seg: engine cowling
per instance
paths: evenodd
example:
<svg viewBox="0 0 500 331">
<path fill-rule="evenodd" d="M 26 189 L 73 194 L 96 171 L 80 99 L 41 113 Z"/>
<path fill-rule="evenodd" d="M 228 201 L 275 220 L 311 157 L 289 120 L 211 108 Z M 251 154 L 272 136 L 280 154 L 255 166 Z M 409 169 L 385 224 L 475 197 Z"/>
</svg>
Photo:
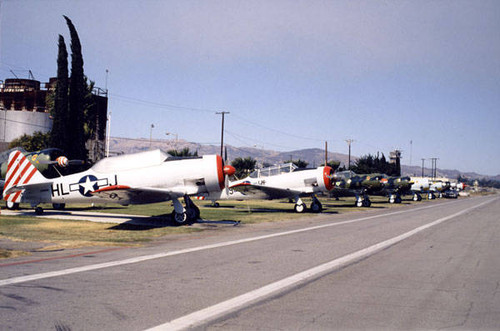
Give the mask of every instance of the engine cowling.
<svg viewBox="0 0 500 331">
<path fill-rule="evenodd" d="M 323 166 L 325 167 L 320 167 L 318 168 L 319 172 L 317 180 L 318 186 L 321 190 L 322 191 L 330 191 L 334 188 L 335 184 L 334 169 L 329 166 Z"/>
</svg>

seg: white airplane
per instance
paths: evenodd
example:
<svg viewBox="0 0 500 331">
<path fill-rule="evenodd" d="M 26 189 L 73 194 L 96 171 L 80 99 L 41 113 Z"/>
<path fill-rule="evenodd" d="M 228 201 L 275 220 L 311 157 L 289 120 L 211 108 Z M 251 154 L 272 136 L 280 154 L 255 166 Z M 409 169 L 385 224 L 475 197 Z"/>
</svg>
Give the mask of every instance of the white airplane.
<svg viewBox="0 0 500 331">
<path fill-rule="evenodd" d="M 430 183 L 428 178 L 420 177 L 411 177 L 411 180 L 413 183 L 410 189 L 413 192 L 417 195 L 417 201 L 420 194 L 428 193 L 428 199 L 432 199 L 433 195 L 429 192 L 430 190 L 431 183 Z"/>
<path fill-rule="evenodd" d="M 411 179 L 414 183 L 411 188 L 412 191 L 417 192 L 423 192 L 427 193 L 429 200 L 434 199 L 437 197 L 441 197 L 443 192 L 450 188 L 450 182 L 444 182 L 441 180 L 433 180 L 429 178 L 423 177 L 412 177 Z"/>
<path fill-rule="evenodd" d="M 199 210 L 191 200 L 189 196 L 197 195 L 208 192 L 219 192 L 224 189 L 226 177 L 234 174 L 235 170 L 232 166 L 224 166 L 222 158 L 217 155 L 210 155 L 188 159 L 171 157 L 159 150 L 119 156 L 102 159 L 86 171 L 74 174 L 51 179 L 45 178 L 25 156 L 19 151 L 12 152 L 9 157 L 7 171 L 3 193 L 3 199 L 7 201 L 7 206 L 13 208 L 18 207 L 20 203 L 30 203 L 38 215 L 44 212 L 39 203 L 52 203 L 55 208 L 64 208 L 65 203 L 98 203 L 115 202 L 123 205 L 134 204 L 141 204 L 173 200 L 174 205 L 173 220 L 178 224 L 184 224 L 194 221 L 199 218 Z M 183 196 L 185 203 L 185 207 L 178 201 Z M 61 163 L 65 165 L 64 159 Z"/>
<path fill-rule="evenodd" d="M 272 199 L 291 198 L 295 199 L 295 203 L 294 210 L 299 213 L 306 211 L 306 205 L 301 199 L 302 196 L 312 196 L 313 200 L 310 207 L 311 211 L 316 212 L 321 212 L 323 208 L 316 196 L 319 193 L 325 193 L 333 189 L 334 183 L 333 169 L 328 166 L 319 167 L 315 169 L 298 170 L 294 164 L 287 164 L 256 170 L 244 179 L 233 182 L 229 185 L 229 197 L 232 191 L 240 192 L 243 196 L 243 199 Z M 241 199 L 240 195 L 234 195 L 234 199 Z"/>
</svg>

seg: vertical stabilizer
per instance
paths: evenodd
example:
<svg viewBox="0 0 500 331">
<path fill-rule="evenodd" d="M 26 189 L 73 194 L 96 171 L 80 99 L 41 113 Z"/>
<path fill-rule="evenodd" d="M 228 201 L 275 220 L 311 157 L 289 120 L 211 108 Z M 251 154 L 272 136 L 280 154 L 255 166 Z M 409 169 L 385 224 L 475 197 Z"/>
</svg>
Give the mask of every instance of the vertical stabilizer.
<svg viewBox="0 0 500 331">
<path fill-rule="evenodd" d="M 18 203 L 21 201 L 22 189 L 20 186 L 32 183 L 43 181 L 45 178 L 25 156 L 21 151 L 14 151 L 10 153 L 8 163 L 3 194 L 3 199 L 9 202 Z"/>
</svg>

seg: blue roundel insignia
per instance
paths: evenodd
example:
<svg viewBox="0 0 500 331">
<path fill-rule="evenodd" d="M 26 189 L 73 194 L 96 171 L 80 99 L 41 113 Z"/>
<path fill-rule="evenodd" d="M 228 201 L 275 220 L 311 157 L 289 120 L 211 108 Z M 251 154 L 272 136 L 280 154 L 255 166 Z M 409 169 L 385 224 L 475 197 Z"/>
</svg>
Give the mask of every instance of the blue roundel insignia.
<svg viewBox="0 0 500 331">
<path fill-rule="evenodd" d="M 79 192 L 84 196 L 89 197 L 93 196 L 90 193 L 98 189 L 99 187 L 97 183 L 98 179 L 94 176 L 92 175 L 88 175 L 83 177 L 79 180 Z"/>
</svg>

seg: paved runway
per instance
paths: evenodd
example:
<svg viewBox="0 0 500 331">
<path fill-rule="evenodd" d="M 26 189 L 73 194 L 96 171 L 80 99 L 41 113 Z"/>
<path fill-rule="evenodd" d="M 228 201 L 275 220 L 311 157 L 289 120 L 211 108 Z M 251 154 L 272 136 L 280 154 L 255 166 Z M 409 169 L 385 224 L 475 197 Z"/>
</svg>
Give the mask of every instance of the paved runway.
<svg viewBox="0 0 500 331">
<path fill-rule="evenodd" d="M 142 330 L 155 327 L 241 330 L 256 329 L 288 330 L 307 329 L 496 329 L 500 323 L 500 260 L 498 254 L 500 243 L 500 198 L 484 197 L 424 203 L 387 210 L 372 210 L 341 215 L 312 215 L 299 220 L 226 228 L 222 231 L 166 238 L 156 245 L 79 255 L 69 258 L 5 266 L 0 266 L 0 319 L 4 329 Z"/>
</svg>

